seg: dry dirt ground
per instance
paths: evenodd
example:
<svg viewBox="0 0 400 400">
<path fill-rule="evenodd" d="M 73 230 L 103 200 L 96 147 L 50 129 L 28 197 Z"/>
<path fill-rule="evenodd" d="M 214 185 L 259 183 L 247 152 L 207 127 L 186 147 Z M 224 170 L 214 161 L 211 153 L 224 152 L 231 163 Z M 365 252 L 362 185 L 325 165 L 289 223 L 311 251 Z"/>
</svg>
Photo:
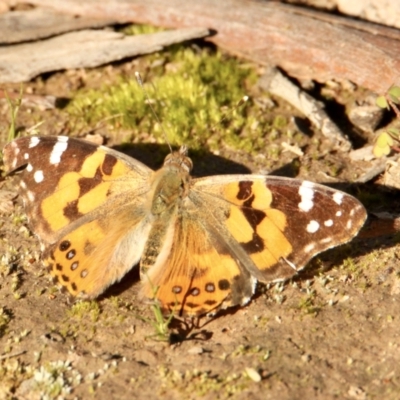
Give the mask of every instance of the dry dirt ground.
<svg viewBox="0 0 400 400">
<path fill-rule="evenodd" d="M 400 336 L 399 303 L 400 299 L 399 238 L 395 236 L 372 239 L 356 239 L 349 244 L 325 253 L 312 262 L 307 270 L 292 281 L 280 285 L 260 286 L 255 297 L 248 306 L 220 314 L 212 320 L 202 319 L 196 327 L 173 321 L 168 342 L 158 341 L 152 323 L 155 319 L 151 306 L 137 299 L 138 286 L 136 273 L 132 273 L 97 301 L 88 303 L 75 303 L 54 287 L 41 264 L 37 239 L 28 230 L 19 199 L 16 198 L 14 207 L 3 211 L 0 217 L 0 379 L 0 399 L 78 398 L 115 399 L 147 398 L 186 399 L 204 398 L 267 399 L 398 399 L 400 395 Z M 299 161 L 298 176 L 324 181 L 316 171 L 325 171 L 333 165 L 340 165 L 337 180 L 350 181 L 358 165 L 350 165 L 347 157 L 331 151 L 317 159 L 306 157 Z M 44 111 L 23 106 L 19 118 L 19 126 L 31 126 L 40 120 L 46 121 L 39 131 L 42 135 L 63 133 L 65 115 L 60 110 Z M 397 193 L 387 193 L 372 185 L 360 188 L 341 186 L 364 201 L 369 210 L 399 210 L 400 204 Z M 221 148 L 222 157 L 213 157 L 213 173 L 247 167 L 255 173 L 263 169 L 264 158 L 254 158 L 242 153 Z M 74 81 L 72 73 L 56 73 L 27 85 L 34 93 L 67 96 Z M 9 111 L 4 103 L 1 107 L 1 148 L 5 143 Z M 285 171 L 288 161 L 283 157 L 275 162 L 276 170 Z M 7 179 L 0 188 L 16 192 L 15 182 Z M 316 132 L 305 138 L 306 148 L 311 148 Z M 151 163 L 151 150 L 147 161 Z M 119 144 L 110 140 L 109 145 Z"/>
</svg>

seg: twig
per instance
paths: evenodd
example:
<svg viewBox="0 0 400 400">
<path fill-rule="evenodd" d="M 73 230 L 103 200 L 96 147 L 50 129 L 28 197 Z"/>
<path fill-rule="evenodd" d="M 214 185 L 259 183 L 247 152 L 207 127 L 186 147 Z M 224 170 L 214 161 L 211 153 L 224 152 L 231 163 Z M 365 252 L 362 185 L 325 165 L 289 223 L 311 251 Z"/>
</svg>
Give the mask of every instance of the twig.
<svg viewBox="0 0 400 400">
<path fill-rule="evenodd" d="M 385 171 L 388 162 L 391 161 L 396 161 L 400 158 L 400 154 L 397 154 L 389 158 L 381 159 L 375 161 L 370 168 L 359 177 L 355 180 L 355 182 L 360 183 L 365 183 L 373 179 L 377 176 Z"/>
<path fill-rule="evenodd" d="M 351 143 L 348 138 L 328 116 L 325 111 L 322 103 L 316 100 L 293 83 L 287 78 L 276 68 L 270 68 L 263 76 L 259 82 L 260 87 L 275 95 L 279 96 L 287 101 L 304 114 L 321 133 L 334 144 L 337 149 L 345 152 L 349 151 L 352 147 Z"/>
<path fill-rule="evenodd" d="M 0 360 L 2 360 L 10 358 L 19 356 L 26 353 L 26 350 L 21 351 L 16 353 L 6 354 L 0 356 Z"/>
</svg>

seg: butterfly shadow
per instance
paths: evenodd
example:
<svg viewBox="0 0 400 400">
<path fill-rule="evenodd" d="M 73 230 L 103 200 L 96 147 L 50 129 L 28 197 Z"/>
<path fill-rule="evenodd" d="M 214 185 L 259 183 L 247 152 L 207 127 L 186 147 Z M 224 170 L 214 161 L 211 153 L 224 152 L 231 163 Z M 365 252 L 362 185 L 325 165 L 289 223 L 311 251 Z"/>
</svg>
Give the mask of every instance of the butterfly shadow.
<svg viewBox="0 0 400 400">
<path fill-rule="evenodd" d="M 213 323 L 219 319 L 227 316 L 231 316 L 237 313 L 237 312 L 244 307 L 239 306 L 236 306 L 225 309 L 220 309 L 215 312 L 215 314 L 204 315 L 199 317 L 187 317 L 189 318 L 174 317 L 170 324 L 171 332 L 170 339 L 170 343 L 174 344 L 192 340 L 199 341 L 205 341 L 210 340 L 213 336 L 213 331 L 204 328 L 211 323 Z"/>
<path fill-rule="evenodd" d="M 111 297 L 118 296 L 130 289 L 140 281 L 140 274 L 138 265 L 135 265 L 120 281 L 110 286 L 103 294 L 98 297 L 99 300 L 105 299 Z"/>
<path fill-rule="evenodd" d="M 189 156 L 192 160 L 194 166 L 192 176 L 197 177 L 210 176 L 224 174 L 247 174 L 252 173 L 250 169 L 241 163 L 216 155 L 204 150 L 189 149 Z M 155 170 L 159 169 L 163 164 L 165 158 L 170 152 L 169 147 L 166 145 L 147 143 L 141 143 L 139 144 L 128 144 L 113 146 L 113 149 L 123 153 L 138 160 L 147 166 Z"/>
<path fill-rule="evenodd" d="M 204 329 L 204 324 L 200 324 L 201 318 L 185 318 L 173 317 L 170 323 L 169 327 L 171 331 L 169 338 L 169 343 L 174 344 L 181 343 L 187 341 L 207 341 L 211 339 L 214 332 Z"/>
</svg>

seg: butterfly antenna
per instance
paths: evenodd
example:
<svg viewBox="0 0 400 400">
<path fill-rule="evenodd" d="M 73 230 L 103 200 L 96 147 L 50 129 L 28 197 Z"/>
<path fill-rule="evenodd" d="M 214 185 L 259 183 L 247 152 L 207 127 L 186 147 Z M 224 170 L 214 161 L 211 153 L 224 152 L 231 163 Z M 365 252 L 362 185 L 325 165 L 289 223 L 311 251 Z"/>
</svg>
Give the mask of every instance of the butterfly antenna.
<svg viewBox="0 0 400 400">
<path fill-rule="evenodd" d="M 221 124 L 227 117 L 227 116 L 231 114 L 240 107 L 246 102 L 248 101 L 249 97 L 250 96 L 244 95 L 240 100 L 235 106 L 231 108 L 226 112 L 224 114 L 220 120 L 211 127 L 211 130 L 215 129 L 217 125 Z"/>
<path fill-rule="evenodd" d="M 165 141 L 169 147 L 171 154 L 173 151 L 169 141 L 165 130 L 163 125 L 160 120 L 153 106 L 152 106 L 150 98 L 147 91 L 144 86 L 143 81 L 139 72 L 135 72 L 135 75 L 136 79 L 144 94 L 148 105 L 149 105 L 150 109 L 156 120 L 161 127 Z"/>
</svg>

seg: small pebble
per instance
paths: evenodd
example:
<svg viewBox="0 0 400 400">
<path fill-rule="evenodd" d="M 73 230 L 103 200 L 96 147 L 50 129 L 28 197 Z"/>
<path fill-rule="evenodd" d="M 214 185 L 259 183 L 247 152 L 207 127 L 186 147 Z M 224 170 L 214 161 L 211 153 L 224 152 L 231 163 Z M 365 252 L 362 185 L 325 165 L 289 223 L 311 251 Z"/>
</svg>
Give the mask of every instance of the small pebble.
<svg viewBox="0 0 400 400">
<path fill-rule="evenodd" d="M 258 371 L 253 368 L 248 367 L 244 369 L 249 378 L 255 382 L 260 382 L 262 378 Z"/>
<path fill-rule="evenodd" d="M 202 354 L 204 351 L 205 350 L 201 347 L 199 346 L 195 346 L 191 348 L 188 351 L 189 354 Z"/>
</svg>

